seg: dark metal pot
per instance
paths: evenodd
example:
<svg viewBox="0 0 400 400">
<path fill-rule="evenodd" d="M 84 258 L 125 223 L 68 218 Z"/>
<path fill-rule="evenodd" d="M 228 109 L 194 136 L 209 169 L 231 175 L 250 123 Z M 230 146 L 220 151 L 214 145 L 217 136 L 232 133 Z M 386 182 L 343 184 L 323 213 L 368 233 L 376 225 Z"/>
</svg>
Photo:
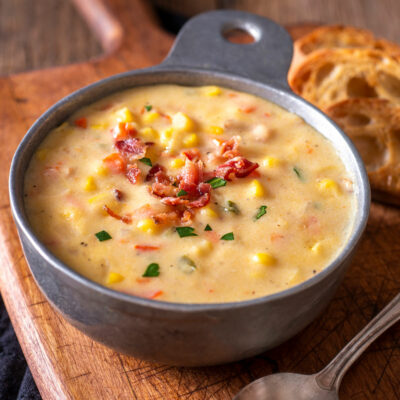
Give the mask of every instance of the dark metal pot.
<svg viewBox="0 0 400 400">
<path fill-rule="evenodd" d="M 354 146 L 344 133 L 320 111 L 292 93 L 288 86 L 286 78 L 292 55 L 292 42 L 286 31 L 274 22 L 252 14 L 234 11 L 215 11 L 196 16 L 183 27 L 170 54 L 161 65 L 146 69 L 132 71 L 108 78 L 81 89 L 60 101 L 39 118 L 24 137 L 13 159 L 10 176 L 10 195 L 12 210 L 27 260 L 37 283 L 52 305 L 80 330 L 94 339 L 120 351 L 143 359 L 184 366 L 199 366 L 225 363 L 256 355 L 289 339 L 312 321 L 328 303 L 344 275 L 367 222 L 370 202 L 368 179 L 362 162 Z M 35 150 L 50 130 L 60 124 L 78 109 L 112 93 L 136 86 L 162 83 L 173 83 L 185 85 L 219 85 L 260 96 L 303 118 L 306 122 L 330 140 L 347 168 L 354 182 L 357 204 L 352 232 L 347 243 L 333 262 L 316 276 L 288 290 L 253 300 L 219 304 L 178 304 L 145 299 L 111 290 L 81 276 L 55 257 L 36 237 L 27 219 L 24 207 L 23 182 L 26 169 Z M 253 44 L 242 45 L 230 43 L 222 35 L 225 30 L 238 27 L 248 30 L 256 40 Z"/>
</svg>

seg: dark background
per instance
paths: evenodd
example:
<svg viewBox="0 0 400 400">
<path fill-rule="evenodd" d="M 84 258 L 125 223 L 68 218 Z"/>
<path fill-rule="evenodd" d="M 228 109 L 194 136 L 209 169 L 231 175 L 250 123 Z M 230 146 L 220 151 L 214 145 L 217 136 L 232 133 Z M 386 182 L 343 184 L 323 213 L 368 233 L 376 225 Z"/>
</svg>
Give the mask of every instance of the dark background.
<svg viewBox="0 0 400 400">
<path fill-rule="evenodd" d="M 101 47 L 82 19 L 68 0 L 0 0 L 0 75 L 8 74 L 82 61 L 100 54 Z M 400 0 L 264 0 L 153 0 L 161 21 L 165 27 L 175 33 L 186 18 L 198 12 L 218 8 L 233 8 L 250 11 L 266 16 L 282 24 L 296 24 L 307 22 L 349 24 L 370 29 L 377 35 L 400 43 Z M 0 297 L 0 400 L 35 400 L 40 398 L 22 354 Z"/>
</svg>

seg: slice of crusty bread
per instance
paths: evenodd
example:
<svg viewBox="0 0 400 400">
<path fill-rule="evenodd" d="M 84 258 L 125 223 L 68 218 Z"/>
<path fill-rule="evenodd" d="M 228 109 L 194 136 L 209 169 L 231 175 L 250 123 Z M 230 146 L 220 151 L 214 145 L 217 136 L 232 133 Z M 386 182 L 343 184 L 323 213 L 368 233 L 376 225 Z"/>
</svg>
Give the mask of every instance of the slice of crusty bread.
<svg viewBox="0 0 400 400">
<path fill-rule="evenodd" d="M 291 77 L 289 83 L 293 91 L 320 108 L 324 109 L 337 102 L 350 98 L 360 97 L 377 98 L 382 98 L 390 100 L 394 103 L 400 104 L 400 57 L 387 55 L 384 51 L 367 49 L 323 49 L 312 52 L 299 66 Z"/>
<path fill-rule="evenodd" d="M 362 157 L 367 169 L 374 199 L 400 205 L 400 107 L 384 99 L 362 98 L 356 99 L 348 99 L 333 105 L 326 109 L 326 113 L 335 121 L 354 142 Z"/>
<path fill-rule="evenodd" d="M 301 37 L 294 42 L 294 52 L 291 66 L 290 75 L 308 55 L 317 50 L 335 48 L 367 48 L 381 50 L 391 54 L 400 54 L 400 46 L 384 39 L 379 39 L 375 38 L 373 33 L 365 29 L 348 26 L 338 25 L 330 25 L 317 28 L 313 30 L 309 33 Z"/>
<path fill-rule="evenodd" d="M 325 48 L 369 48 L 373 47 L 375 41 L 374 36 L 372 33 L 366 30 L 353 27 L 338 25 L 334 25 L 332 26 L 325 26 L 319 27 L 313 30 L 308 34 L 301 37 L 294 42 L 294 53 L 292 62 L 292 66 L 297 66 L 303 61 L 306 56 L 315 51 Z"/>
</svg>

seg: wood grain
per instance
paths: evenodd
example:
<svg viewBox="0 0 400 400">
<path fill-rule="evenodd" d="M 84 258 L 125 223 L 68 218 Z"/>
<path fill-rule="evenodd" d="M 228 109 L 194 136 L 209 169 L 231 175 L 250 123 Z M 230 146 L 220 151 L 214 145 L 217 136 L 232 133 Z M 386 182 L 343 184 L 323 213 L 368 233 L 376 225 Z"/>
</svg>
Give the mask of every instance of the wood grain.
<svg viewBox="0 0 400 400">
<path fill-rule="evenodd" d="M 324 366 L 400 289 L 400 266 L 398 261 L 400 253 L 400 210 L 374 204 L 364 239 L 342 286 L 324 314 L 297 336 L 280 347 L 254 358 L 225 366 L 193 369 L 172 367 L 147 363 L 117 353 L 84 336 L 53 311 L 37 287 L 25 262 L 10 213 L 7 191 L 7 171 L 4 167 L 0 173 L 0 287 L 18 337 L 40 391 L 45 400 L 78 399 L 230 399 L 241 387 L 260 376 L 278 371 L 315 372 Z M 13 153 L 21 138 L 34 119 L 59 98 L 83 85 L 120 71 L 147 66 L 160 62 L 172 43 L 171 38 L 159 29 L 146 2 L 135 0 L 87 0 L 83 2 L 75 0 L 78 6 L 88 2 L 103 22 L 101 41 L 109 56 L 91 62 L 0 78 L 0 156 L 5 166 L 9 164 Z M 388 400 L 400 398 L 400 326 L 395 326 L 377 341 L 344 379 L 340 399 L 360 399 Z M 107 9 L 117 18 L 109 18 Z M 89 7 L 80 11 L 88 13 Z"/>
</svg>

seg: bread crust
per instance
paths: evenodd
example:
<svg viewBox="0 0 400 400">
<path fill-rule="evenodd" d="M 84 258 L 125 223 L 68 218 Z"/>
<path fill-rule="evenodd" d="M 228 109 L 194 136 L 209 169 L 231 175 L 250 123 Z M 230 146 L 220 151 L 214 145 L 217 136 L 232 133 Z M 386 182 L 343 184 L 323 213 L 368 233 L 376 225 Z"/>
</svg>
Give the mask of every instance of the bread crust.
<svg viewBox="0 0 400 400">
<path fill-rule="evenodd" d="M 384 99 L 356 98 L 342 101 L 327 108 L 326 112 L 344 131 L 350 137 L 357 147 L 366 166 L 374 199 L 388 203 L 400 205 L 400 107 Z"/>
<path fill-rule="evenodd" d="M 293 91 L 323 110 L 336 102 L 355 97 L 374 97 L 387 99 L 400 105 L 400 57 L 388 55 L 384 51 L 368 49 L 323 49 L 315 51 L 307 57 L 290 78 L 289 83 Z"/>
</svg>

